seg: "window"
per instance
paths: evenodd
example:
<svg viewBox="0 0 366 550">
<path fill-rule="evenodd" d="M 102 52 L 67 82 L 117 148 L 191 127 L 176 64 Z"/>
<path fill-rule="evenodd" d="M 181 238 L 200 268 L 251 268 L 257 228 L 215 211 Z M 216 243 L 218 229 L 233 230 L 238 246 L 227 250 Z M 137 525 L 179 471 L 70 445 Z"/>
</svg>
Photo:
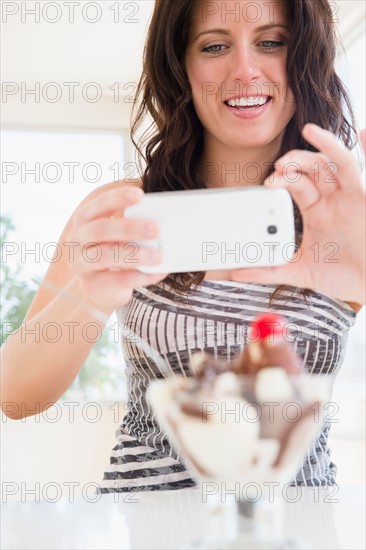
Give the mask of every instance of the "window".
<svg viewBox="0 0 366 550">
<path fill-rule="evenodd" d="M 2 148 L 2 216 L 2 240 L 7 241 L 3 250 L 3 262 L 2 274 L 5 279 L 2 308 L 2 321 L 19 326 L 38 285 L 34 279 L 43 277 L 53 257 L 55 247 L 63 228 L 72 212 L 82 199 L 96 187 L 113 180 L 123 178 L 124 152 L 124 136 L 120 133 L 103 132 L 19 131 L 3 131 Z M 112 317 L 108 326 L 92 350 L 76 381 L 65 396 L 77 395 L 79 399 L 124 399 L 123 361 L 118 342 L 117 319 Z M 13 325 L 8 324 L 3 332 L 7 333 Z"/>
<path fill-rule="evenodd" d="M 365 127 L 366 114 L 365 109 L 365 83 L 366 79 L 365 72 L 365 66 L 366 62 L 365 57 L 365 34 L 363 33 L 346 49 L 346 57 L 341 60 L 343 67 L 341 71 L 342 76 L 350 92 L 352 99 L 357 121 L 361 129 Z"/>
</svg>

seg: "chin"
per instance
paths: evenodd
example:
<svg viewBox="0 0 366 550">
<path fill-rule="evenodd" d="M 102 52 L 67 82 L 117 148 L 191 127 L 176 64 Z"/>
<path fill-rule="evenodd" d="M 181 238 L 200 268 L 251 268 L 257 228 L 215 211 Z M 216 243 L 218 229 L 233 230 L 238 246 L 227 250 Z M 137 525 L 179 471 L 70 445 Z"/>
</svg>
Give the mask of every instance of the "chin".
<svg viewBox="0 0 366 550">
<path fill-rule="evenodd" d="M 232 148 L 252 148 L 263 147 L 268 145 L 274 141 L 277 136 L 260 135 L 250 135 L 250 130 L 248 130 L 239 136 L 229 136 L 225 143 Z"/>
</svg>

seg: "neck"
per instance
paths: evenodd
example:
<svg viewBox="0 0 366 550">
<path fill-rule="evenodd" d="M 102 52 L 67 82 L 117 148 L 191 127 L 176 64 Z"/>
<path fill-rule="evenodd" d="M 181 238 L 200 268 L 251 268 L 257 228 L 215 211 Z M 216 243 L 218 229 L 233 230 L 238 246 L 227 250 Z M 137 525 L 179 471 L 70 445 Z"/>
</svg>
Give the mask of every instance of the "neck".
<svg viewBox="0 0 366 550">
<path fill-rule="evenodd" d="M 249 147 L 236 149 L 231 147 L 228 147 L 219 142 L 208 143 L 206 141 L 200 165 L 200 172 L 208 188 L 219 187 L 237 187 L 262 185 L 268 174 L 268 170 L 278 154 L 280 147 L 280 142 L 276 140 L 275 142 L 262 146 Z"/>
</svg>

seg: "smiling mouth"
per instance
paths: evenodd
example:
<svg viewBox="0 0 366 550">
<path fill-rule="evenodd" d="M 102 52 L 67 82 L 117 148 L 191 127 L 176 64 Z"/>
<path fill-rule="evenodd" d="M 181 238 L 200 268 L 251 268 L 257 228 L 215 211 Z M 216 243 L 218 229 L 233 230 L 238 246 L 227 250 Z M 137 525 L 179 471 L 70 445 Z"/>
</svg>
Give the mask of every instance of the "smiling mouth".
<svg viewBox="0 0 366 550">
<path fill-rule="evenodd" d="M 242 99 L 238 101 L 234 101 L 230 100 L 224 101 L 224 104 L 229 107 L 232 108 L 236 109 L 240 111 L 247 110 L 254 110 L 262 107 L 272 100 L 272 96 L 267 96 L 266 100 L 263 102 L 253 102 L 246 100 Z"/>
</svg>

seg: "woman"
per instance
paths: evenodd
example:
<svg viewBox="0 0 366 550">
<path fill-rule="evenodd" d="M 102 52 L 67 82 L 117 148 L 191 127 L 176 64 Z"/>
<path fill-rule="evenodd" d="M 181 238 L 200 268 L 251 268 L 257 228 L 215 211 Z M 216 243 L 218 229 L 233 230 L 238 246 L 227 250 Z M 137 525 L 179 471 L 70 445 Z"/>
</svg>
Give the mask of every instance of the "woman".
<svg viewBox="0 0 366 550">
<path fill-rule="evenodd" d="M 75 297 L 75 306 L 41 287 L 26 317 L 27 330 L 55 320 L 61 325 L 74 322 L 74 344 L 66 335 L 55 344 L 29 338 L 24 344 L 17 333 L 6 342 L 3 360 L 3 400 L 27 405 L 12 412 L 12 418 L 23 418 L 37 402 L 42 410 L 58 399 L 74 380 L 92 346 L 81 337 L 84 324 L 96 320 L 76 303 L 82 302 L 109 315 L 116 309 L 121 323 L 156 349 L 175 373 L 190 375 L 190 355 L 203 349 L 229 361 L 244 347 L 251 319 L 270 308 L 283 314 L 295 329 L 293 343 L 307 370 L 313 373 L 335 373 L 342 364 L 348 332 L 363 302 L 364 257 L 354 242 L 356 234 L 359 238 L 365 200 L 359 171 L 350 151 L 355 142 L 354 121 L 346 91 L 334 71 L 335 42 L 331 11 L 327 0 L 267 1 L 249 1 L 156 0 L 145 51 L 144 72 L 137 91 L 143 98 L 132 129 L 134 134 L 146 113 L 152 115 L 156 127 L 146 143 L 146 165 L 141 182 L 117 182 L 104 186 L 88 196 L 73 214 L 59 241 L 64 253 L 60 261 L 51 265 L 44 284 L 55 285 Z M 243 271 L 148 275 L 140 273 L 124 260 L 130 252 L 123 248 L 126 242 L 157 237 L 158 231 L 154 224 L 123 218 L 123 209 L 141 199 L 143 192 L 249 185 L 287 186 L 302 212 L 296 211 L 296 229 L 302 255 L 299 261 L 283 268 Z M 118 444 L 113 450 L 100 492 L 177 489 L 196 484 L 156 422 L 144 395 L 150 379 L 162 376 L 157 364 L 130 339 L 123 342 L 129 385 L 128 412 L 117 434 Z M 302 485 L 334 485 L 336 469 L 330 458 L 327 442 L 328 424 L 308 452 L 303 466 L 292 482 Z M 312 247 L 318 241 L 321 251 L 332 240 L 338 245 L 339 262 L 329 264 L 314 260 Z M 137 257 L 141 264 L 157 264 L 162 258 L 141 247 Z M 298 165 L 296 185 L 291 170 L 284 174 L 284 165 L 295 160 Z M 120 262 L 115 261 L 115 243 L 120 242 Z M 71 259 L 69 243 L 78 243 Z M 341 109 L 347 105 L 351 123 Z M 90 261 L 98 251 L 102 253 L 97 262 Z M 335 276 L 336 270 L 344 277 L 339 283 Z M 339 163 L 336 171 L 329 161 Z M 343 231 L 352 224 L 349 235 Z"/>
</svg>

